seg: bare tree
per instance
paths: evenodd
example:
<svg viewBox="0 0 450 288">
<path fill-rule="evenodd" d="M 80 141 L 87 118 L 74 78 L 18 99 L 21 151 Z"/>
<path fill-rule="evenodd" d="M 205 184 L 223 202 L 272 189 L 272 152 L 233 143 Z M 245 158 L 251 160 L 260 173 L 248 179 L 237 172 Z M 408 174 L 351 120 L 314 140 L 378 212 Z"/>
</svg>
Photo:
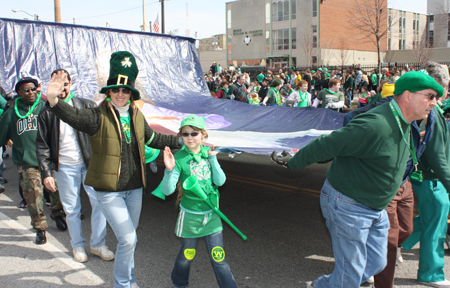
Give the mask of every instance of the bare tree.
<svg viewBox="0 0 450 288">
<path fill-rule="evenodd" d="M 350 51 L 346 49 L 345 48 L 349 45 L 346 45 L 346 39 L 344 38 L 340 38 L 337 44 L 337 49 L 339 49 L 337 53 L 335 53 L 335 56 L 342 69 L 344 69 L 344 67 L 346 64 L 350 59 Z"/>
<path fill-rule="evenodd" d="M 313 49 L 315 48 L 313 44 L 313 35 L 311 25 L 304 25 L 303 28 L 302 33 L 298 42 L 299 42 L 300 49 L 307 62 L 307 67 L 312 67 L 312 63 Z"/>
<path fill-rule="evenodd" d="M 415 62 L 420 63 L 424 63 L 429 60 L 433 54 L 433 50 L 431 49 L 429 40 L 426 34 L 427 33 L 423 33 L 421 38 L 417 45 L 411 51 L 411 55 Z"/>
<path fill-rule="evenodd" d="M 395 24 L 393 19 L 394 17 L 388 17 L 387 0 L 355 0 L 355 7 L 349 11 L 353 26 L 360 32 L 362 36 L 375 44 L 377 48 L 378 60 L 378 71 L 381 71 L 381 42 L 387 35 L 391 27 Z M 378 80 L 378 86 L 379 84 L 379 78 Z"/>
<path fill-rule="evenodd" d="M 335 54 L 336 54 L 336 51 L 334 51 L 336 45 L 335 44 L 333 39 L 331 38 L 332 39 L 321 40 L 321 49 L 320 47 L 321 52 L 321 56 L 322 64 L 326 66 L 329 66 L 330 62 Z"/>
</svg>

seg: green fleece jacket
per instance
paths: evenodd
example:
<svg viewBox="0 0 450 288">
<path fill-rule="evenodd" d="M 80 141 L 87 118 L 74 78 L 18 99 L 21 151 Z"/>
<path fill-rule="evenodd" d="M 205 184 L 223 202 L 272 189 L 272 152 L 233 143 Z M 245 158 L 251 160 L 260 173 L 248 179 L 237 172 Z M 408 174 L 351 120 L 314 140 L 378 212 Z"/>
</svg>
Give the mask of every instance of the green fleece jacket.
<svg viewBox="0 0 450 288">
<path fill-rule="evenodd" d="M 37 124 L 37 118 L 40 111 L 45 105 L 44 101 L 40 100 L 33 112 L 29 117 L 22 119 L 17 116 L 14 107 L 12 107 L 5 112 L 0 119 L 0 146 L 5 145 L 10 138 L 13 142 L 12 155 L 12 159 L 15 165 L 19 165 L 31 167 L 39 167 L 39 166 L 36 154 L 36 142 L 38 125 Z M 26 115 L 30 108 L 35 103 L 28 103 L 19 98 L 17 102 L 19 114 L 22 115 Z"/>
<path fill-rule="evenodd" d="M 449 143 L 450 139 L 450 133 L 445 119 L 435 106 L 436 117 L 436 121 L 434 125 L 433 132 L 424 152 L 419 160 L 419 164 L 418 169 L 423 172 L 424 179 L 429 180 L 434 180 L 442 182 L 447 191 L 450 192 L 450 147 Z"/>
<path fill-rule="evenodd" d="M 356 117 L 346 126 L 327 135 L 323 135 L 311 142 L 295 154 L 288 162 L 289 168 L 302 168 L 317 162 L 334 159 L 327 172 L 327 178 L 333 188 L 353 199 L 375 210 L 382 210 L 388 205 L 395 195 L 401 184 L 403 174 L 406 169 L 406 164 L 410 154 L 388 102 Z M 400 119 L 402 128 L 406 136 L 410 134 L 410 125 Z"/>
</svg>

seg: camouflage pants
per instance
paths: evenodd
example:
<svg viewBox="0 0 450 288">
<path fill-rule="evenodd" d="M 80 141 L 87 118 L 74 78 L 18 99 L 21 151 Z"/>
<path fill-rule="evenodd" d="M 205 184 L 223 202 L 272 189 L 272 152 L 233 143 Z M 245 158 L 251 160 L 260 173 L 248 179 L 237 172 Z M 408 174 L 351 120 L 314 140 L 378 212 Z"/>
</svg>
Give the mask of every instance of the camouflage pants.
<svg viewBox="0 0 450 288">
<path fill-rule="evenodd" d="M 42 181 L 41 174 L 38 168 L 18 165 L 19 182 L 23 192 L 23 196 L 27 204 L 29 213 L 31 218 L 31 224 L 35 230 L 44 230 L 48 227 L 45 215 L 43 211 L 44 204 L 43 197 L 43 190 L 44 186 Z M 52 216 L 56 217 L 64 214 L 63 208 L 60 199 L 58 189 L 56 192 L 50 192 L 51 205 L 50 209 L 52 212 Z M 53 174 L 54 181 L 56 186 L 56 180 Z"/>
</svg>

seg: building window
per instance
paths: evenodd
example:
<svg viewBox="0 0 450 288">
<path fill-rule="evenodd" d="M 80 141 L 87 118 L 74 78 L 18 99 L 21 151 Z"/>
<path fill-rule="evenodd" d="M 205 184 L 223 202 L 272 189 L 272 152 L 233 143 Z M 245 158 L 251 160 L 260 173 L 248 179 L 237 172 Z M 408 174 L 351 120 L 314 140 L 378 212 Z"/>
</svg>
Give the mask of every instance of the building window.
<svg viewBox="0 0 450 288">
<path fill-rule="evenodd" d="M 227 25 L 228 29 L 231 29 L 231 10 L 228 10 L 227 15 Z"/>
<path fill-rule="evenodd" d="M 399 26 L 399 34 L 401 34 L 402 30 L 402 25 L 403 21 L 402 23 L 402 17 L 399 17 L 399 22 L 398 20 Z"/>
<path fill-rule="evenodd" d="M 391 50 L 391 38 L 388 38 L 388 50 Z"/>
<path fill-rule="evenodd" d="M 432 46 L 433 48 L 434 36 L 434 31 L 428 31 L 428 43 L 431 49 Z"/>
<path fill-rule="evenodd" d="M 403 40 L 399 39 L 399 48 L 397 49 L 402 50 L 402 41 Z"/>
<path fill-rule="evenodd" d="M 312 25 L 312 33 L 317 33 L 317 25 Z"/>
<path fill-rule="evenodd" d="M 291 32 L 292 44 L 292 49 L 296 49 L 297 48 L 296 45 L 296 28 L 291 28 Z"/>
<path fill-rule="evenodd" d="M 402 49 L 404 50 L 406 46 L 405 44 L 406 40 L 402 40 Z"/>
<path fill-rule="evenodd" d="M 291 4 L 291 11 L 292 17 L 291 15 L 292 20 L 296 19 L 296 0 L 290 0 Z"/>
<path fill-rule="evenodd" d="M 312 0 L 312 17 L 317 17 L 317 0 Z"/>
<path fill-rule="evenodd" d="M 269 51 L 270 49 L 270 31 L 268 30 L 266 30 L 266 50 Z"/>
<path fill-rule="evenodd" d="M 314 35 L 312 37 L 312 46 L 313 48 L 317 48 L 317 37 L 318 36 Z"/>
<path fill-rule="evenodd" d="M 448 40 L 450 40 L 450 14 L 448 14 Z"/>
<path fill-rule="evenodd" d="M 288 29 L 283 29 L 273 30 L 273 50 L 289 50 L 289 29 L 287 28 Z M 296 49 L 296 28 L 292 28 L 292 49 Z"/>
<path fill-rule="evenodd" d="M 402 32 L 405 33 L 406 25 L 406 17 L 403 17 L 403 24 L 402 28 L 403 28 Z"/>
<path fill-rule="evenodd" d="M 266 18 L 265 22 L 266 24 L 270 23 L 270 3 L 267 3 L 266 6 L 265 12 Z"/>
<path fill-rule="evenodd" d="M 416 35 L 419 35 L 420 26 L 420 22 L 418 18 L 416 21 Z"/>
<path fill-rule="evenodd" d="M 428 15 L 427 18 L 427 22 L 430 23 L 434 22 L 434 15 Z"/>
<path fill-rule="evenodd" d="M 296 1 L 294 0 L 288 1 L 290 0 L 286 0 L 282 1 L 274 2 L 272 4 L 272 22 L 277 22 L 288 21 L 289 19 L 289 3 L 291 3 L 292 15 L 292 19 L 296 19 Z"/>
</svg>

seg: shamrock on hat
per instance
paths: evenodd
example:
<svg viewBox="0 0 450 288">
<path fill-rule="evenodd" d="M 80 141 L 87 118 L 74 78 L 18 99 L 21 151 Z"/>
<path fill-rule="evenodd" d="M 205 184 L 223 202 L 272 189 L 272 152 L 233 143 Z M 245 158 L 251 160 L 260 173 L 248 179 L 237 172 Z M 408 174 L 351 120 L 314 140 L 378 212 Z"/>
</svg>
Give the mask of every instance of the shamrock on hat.
<svg viewBox="0 0 450 288">
<path fill-rule="evenodd" d="M 100 93 L 106 93 L 107 89 L 119 88 L 123 87 L 131 89 L 134 100 L 140 100 L 140 93 L 135 87 L 135 83 L 137 76 L 139 72 L 136 62 L 135 57 L 130 52 L 126 51 L 118 51 L 113 53 L 112 54 L 110 60 L 110 70 L 109 77 L 107 81 L 107 86 L 103 87 L 100 91 Z"/>
</svg>

